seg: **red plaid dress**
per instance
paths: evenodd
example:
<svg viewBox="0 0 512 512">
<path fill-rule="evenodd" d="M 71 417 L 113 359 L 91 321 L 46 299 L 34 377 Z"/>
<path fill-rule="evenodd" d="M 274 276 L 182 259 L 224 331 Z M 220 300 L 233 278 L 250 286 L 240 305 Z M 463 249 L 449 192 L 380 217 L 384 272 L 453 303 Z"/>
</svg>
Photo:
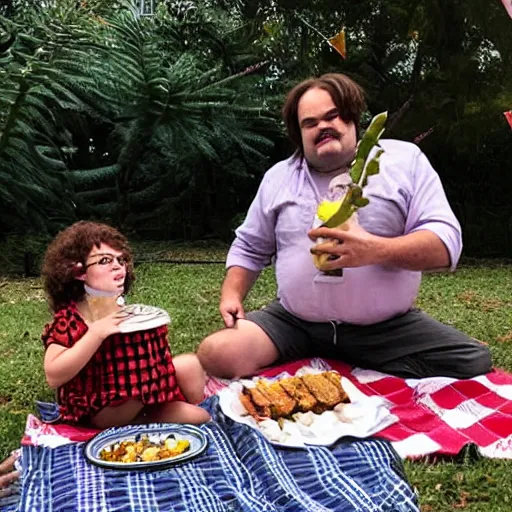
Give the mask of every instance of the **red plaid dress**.
<svg viewBox="0 0 512 512">
<path fill-rule="evenodd" d="M 86 423 L 105 406 L 114 405 L 127 399 L 136 399 L 147 405 L 175 401 L 186 401 L 178 386 L 168 340 L 168 332 L 167 325 L 152 329 L 124 334 L 120 333 L 110 336 L 106 339 L 83 369 L 72 379 L 57 389 L 57 393 L 62 419 L 69 422 Z M 54 342 L 67 348 L 72 347 L 87 331 L 88 327 L 78 311 L 74 303 L 54 314 L 54 320 L 45 326 L 42 336 L 45 348 Z"/>
</svg>

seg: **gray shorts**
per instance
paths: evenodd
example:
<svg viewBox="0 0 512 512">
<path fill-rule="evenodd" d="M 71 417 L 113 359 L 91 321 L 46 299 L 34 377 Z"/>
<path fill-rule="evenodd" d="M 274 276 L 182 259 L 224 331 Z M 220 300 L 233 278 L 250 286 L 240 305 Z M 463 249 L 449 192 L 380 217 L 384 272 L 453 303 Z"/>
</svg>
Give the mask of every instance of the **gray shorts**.
<svg viewBox="0 0 512 512">
<path fill-rule="evenodd" d="M 456 378 L 468 378 L 491 371 L 492 367 L 490 353 L 486 346 L 451 327 L 437 321 L 418 309 L 412 309 L 406 313 L 376 324 L 365 326 L 333 322 L 319 323 L 305 321 L 291 314 L 276 300 L 263 309 L 247 313 L 246 318 L 261 327 L 274 343 L 280 355 L 279 363 L 310 357 L 319 357 L 341 360 L 352 365 L 376 370 L 406 378 L 418 378 L 436 376 L 446 376 Z"/>
</svg>

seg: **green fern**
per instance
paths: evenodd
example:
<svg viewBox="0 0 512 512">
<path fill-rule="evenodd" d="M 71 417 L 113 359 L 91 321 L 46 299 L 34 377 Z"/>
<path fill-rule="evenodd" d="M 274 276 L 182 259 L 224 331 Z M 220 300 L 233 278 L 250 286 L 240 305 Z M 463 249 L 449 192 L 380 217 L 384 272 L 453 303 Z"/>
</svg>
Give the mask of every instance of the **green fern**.
<svg viewBox="0 0 512 512">
<path fill-rule="evenodd" d="M 163 56 L 154 38 L 155 21 L 137 18 L 127 11 L 107 19 L 110 40 L 113 48 L 109 62 L 126 88 L 125 100 L 129 98 L 128 104 L 120 113 L 113 137 L 117 142 L 118 187 L 119 191 L 118 222 L 124 224 L 132 210 L 141 211 L 173 196 L 183 199 L 188 195 L 179 189 L 185 183 L 190 190 L 201 190 L 201 180 L 197 175 L 197 167 L 208 169 L 214 162 L 217 166 L 230 154 L 245 154 L 247 160 L 264 158 L 262 153 L 271 145 L 266 137 L 253 133 L 251 124 L 255 119 L 268 128 L 272 121 L 239 90 L 241 81 L 247 76 L 243 73 L 225 77 L 221 62 L 206 71 L 200 55 L 190 52 Z"/>
<path fill-rule="evenodd" d="M 48 218 L 72 219 L 75 215 L 71 192 L 72 187 L 67 170 L 66 155 L 72 152 L 72 142 L 69 130 L 63 127 L 63 120 L 69 110 L 84 112 L 106 113 L 101 101 L 107 98 L 96 86 L 98 78 L 103 74 L 97 57 L 99 50 L 96 41 L 85 39 L 83 28 L 70 22 L 72 11 L 68 9 L 61 12 L 49 22 L 42 11 L 33 13 L 30 25 L 22 27 L 19 23 L 0 18 L 0 26 L 4 36 L 11 35 L 12 43 L 0 57 L 0 108 L 0 203 L 10 214 L 23 219 L 27 226 L 35 226 L 39 229 L 49 227 Z M 82 20 L 85 27 L 91 20 Z"/>
<path fill-rule="evenodd" d="M 160 10 L 155 18 L 139 17 L 132 1 L 91 1 L 80 10 L 72 0 L 58 0 L 50 8 L 36 8 L 29 13 L 19 11 L 14 21 L 2 20 L 3 31 L 0 35 L 0 49 L 7 47 L 0 55 L 0 198 L 9 221 L 15 224 L 13 215 L 26 220 L 28 225 L 44 225 L 50 211 L 57 212 L 52 218 L 70 221 L 75 217 L 93 216 L 112 219 L 121 224 L 140 225 L 139 217 L 160 219 L 166 211 L 181 212 L 172 220 L 177 226 L 190 214 L 190 201 L 202 201 L 201 218 L 194 217 L 199 229 L 207 230 L 213 207 L 212 193 L 219 193 L 219 203 L 232 204 L 231 198 L 223 197 L 236 181 L 244 180 L 263 170 L 267 152 L 271 146 L 267 135 L 275 130 L 274 120 L 266 115 L 259 104 L 254 73 L 264 70 L 264 64 L 247 65 L 262 62 L 251 57 L 242 41 L 255 29 L 240 23 L 238 27 L 224 12 L 200 5 L 186 13 Z M 97 154 L 96 143 L 95 126 L 101 126 L 106 139 L 99 142 L 104 154 Z M 14 44 L 7 46 L 10 34 L 15 35 Z M 228 217 L 236 212 L 222 213 Z"/>
</svg>

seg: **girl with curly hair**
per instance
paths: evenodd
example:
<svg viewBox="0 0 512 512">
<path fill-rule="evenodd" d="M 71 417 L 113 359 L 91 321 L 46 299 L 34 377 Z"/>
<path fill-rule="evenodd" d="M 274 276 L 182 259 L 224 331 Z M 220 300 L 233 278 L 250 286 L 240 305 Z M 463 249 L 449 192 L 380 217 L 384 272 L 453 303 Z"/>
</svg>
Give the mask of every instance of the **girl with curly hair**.
<svg viewBox="0 0 512 512">
<path fill-rule="evenodd" d="M 49 386 L 56 388 L 62 420 L 101 429 L 128 424 L 158 422 L 192 423 L 197 424 L 209 421 L 209 413 L 195 404 L 203 399 L 205 374 L 195 354 L 185 354 L 172 358 L 168 340 L 168 331 L 166 323 L 142 330 L 122 329 L 127 316 L 120 314 L 122 294 L 127 293 L 134 278 L 132 253 L 125 237 L 118 231 L 108 225 L 85 221 L 79 221 L 58 234 L 46 251 L 42 270 L 45 289 L 54 318 L 44 329 L 42 337 L 45 346 L 44 369 Z M 101 316 L 93 309 L 94 299 L 109 297 L 113 307 Z"/>
</svg>

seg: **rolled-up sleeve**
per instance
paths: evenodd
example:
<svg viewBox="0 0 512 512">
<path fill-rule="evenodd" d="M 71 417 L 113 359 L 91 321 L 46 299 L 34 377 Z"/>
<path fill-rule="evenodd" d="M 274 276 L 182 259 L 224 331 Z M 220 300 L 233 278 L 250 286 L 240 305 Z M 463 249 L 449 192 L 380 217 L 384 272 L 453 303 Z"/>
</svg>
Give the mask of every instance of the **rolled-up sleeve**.
<svg viewBox="0 0 512 512">
<path fill-rule="evenodd" d="M 447 248 L 450 258 L 450 270 L 454 272 L 462 251 L 462 237 L 460 224 L 450 206 L 438 174 L 433 168 L 424 153 L 420 151 L 416 157 L 413 172 L 413 188 L 405 230 L 405 234 L 423 230 L 429 230 L 436 234 Z"/>
<path fill-rule="evenodd" d="M 276 213 L 272 208 L 272 199 L 275 194 L 273 175 L 269 170 L 265 175 L 243 223 L 236 231 L 236 237 L 232 244 L 227 256 L 226 267 L 239 266 L 249 270 L 258 272 L 269 265 L 276 249 L 275 234 Z"/>
</svg>

